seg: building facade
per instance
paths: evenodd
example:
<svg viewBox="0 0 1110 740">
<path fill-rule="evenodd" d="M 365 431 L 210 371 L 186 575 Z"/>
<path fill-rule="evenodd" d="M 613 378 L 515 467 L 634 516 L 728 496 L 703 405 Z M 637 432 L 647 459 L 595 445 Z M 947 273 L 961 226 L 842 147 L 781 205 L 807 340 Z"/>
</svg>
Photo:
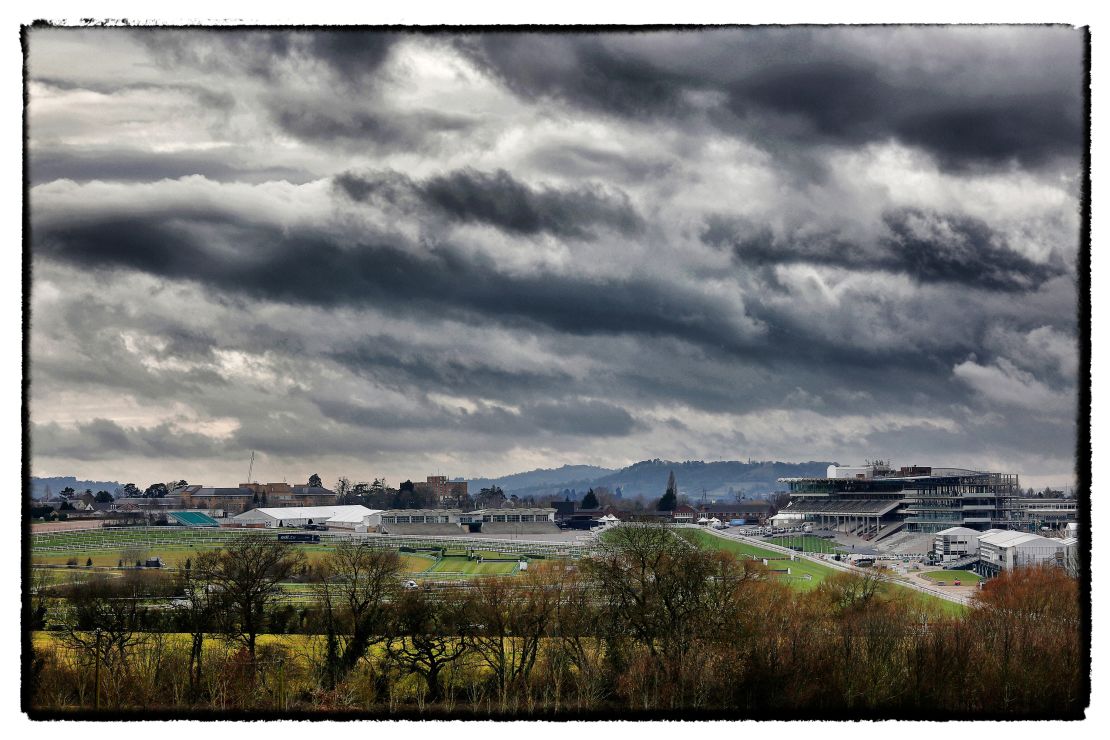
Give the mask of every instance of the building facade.
<svg viewBox="0 0 1110 740">
<path fill-rule="evenodd" d="M 825 478 L 780 478 L 790 492 L 790 503 L 779 513 L 803 519 L 820 527 L 841 531 L 870 539 L 882 539 L 898 531 L 933 533 L 954 527 L 963 527 L 981 531 L 996 527 L 1007 527 L 1014 523 L 1019 486 L 1018 475 L 950 468 L 906 467 L 895 470 L 883 463 L 847 468 L 830 465 Z"/>
</svg>

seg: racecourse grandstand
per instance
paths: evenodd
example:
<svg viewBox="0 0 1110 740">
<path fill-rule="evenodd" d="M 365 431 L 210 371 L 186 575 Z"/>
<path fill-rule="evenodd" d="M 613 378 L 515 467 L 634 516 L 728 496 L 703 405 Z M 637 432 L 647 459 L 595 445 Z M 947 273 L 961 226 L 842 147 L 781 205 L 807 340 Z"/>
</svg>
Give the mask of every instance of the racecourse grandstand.
<svg viewBox="0 0 1110 740">
<path fill-rule="evenodd" d="M 519 534 L 534 534 L 555 533 L 560 531 L 554 522 L 555 508 L 507 508 L 479 510 L 460 514 L 459 521 L 464 530 L 473 533 L 514 535 Z"/>
<path fill-rule="evenodd" d="M 169 511 L 167 516 L 173 524 L 189 527 L 219 527 L 219 522 L 204 512 L 198 511 Z"/>
</svg>

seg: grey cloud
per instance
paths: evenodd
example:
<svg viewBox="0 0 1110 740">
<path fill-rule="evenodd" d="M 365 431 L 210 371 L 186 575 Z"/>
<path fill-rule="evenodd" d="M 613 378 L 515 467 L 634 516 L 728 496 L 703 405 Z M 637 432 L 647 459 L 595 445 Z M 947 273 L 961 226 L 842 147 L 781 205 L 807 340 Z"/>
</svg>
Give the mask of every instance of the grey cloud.
<svg viewBox="0 0 1110 740">
<path fill-rule="evenodd" d="M 1073 167 L 1082 148 L 1082 32 L 1066 28 L 1042 29 L 1033 44 L 1007 49 L 1004 43 L 982 46 L 986 33 L 961 37 L 940 28 L 901 29 L 911 49 L 885 48 L 871 42 L 894 37 L 888 29 L 860 28 L 737 29 L 649 35 L 601 34 L 587 36 L 502 34 L 461 42 L 460 46 L 521 96 L 547 95 L 585 108 L 630 118 L 653 116 L 684 118 L 693 108 L 686 103 L 689 93 L 710 92 L 724 97 L 724 106 L 712 110 L 717 125 L 727 133 L 757 132 L 764 139 L 851 145 L 894 138 L 931 153 L 944 167 L 1004 166 L 1012 162 L 1036 166 L 1064 156 Z M 923 57 L 917 67 L 904 65 L 908 53 Z"/>
<path fill-rule="evenodd" d="M 338 189 L 357 201 L 381 194 L 391 203 L 397 203 L 409 194 L 417 199 L 421 207 L 431 207 L 451 220 L 484 223 L 512 233 L 532 235 L 545 232 L 558 236 L 581 239 L 594 237 L 591 226 L 604 226 L 627 235 L 638 234 L 643 228 L 643 222 L 623 192 L 609 193 L 593 184 L 565 190 L 548 187 L 533 188 L 517 180 L 505 170 L 487 173 L 468 168 L 433 177 L 417 182 L 394 172 L 359 174 L 348 172 L 335 177 Z"/>
<path fill-rule="evenodd" d="M 276 165 L 252 164 L 220 151 L 145 152 L 128 149 L 77 150 L 60 147 L 33 147 L 29 154 L 30 177 L 32 186 L 61 179 L 85 182 L 93 180 L 131 182 L 146 182 L 198 175 L 217 182 L 261 182 L 279 180 L 301 183 L 314 179 L 313 175 L 300 168 Z"/>
<path fill-rule="evenodd" d="M 279 99 L 272 99 L 270 103 L 272 115 L 277 125 L 285 132 L 299 139 L 320 144 L 330 144 L 357 148 L 372 144 L 383 146 L 389 145 L 416 148 L 428 146 L 440 135 L 464 133 L 474 122 L 465 117 L 428 110 L 417 113 L 381 112 L 362 108 L 348 108 L 330 107 L 323 110 L 319 105 L 294 103 Z"/>
<path fill-rule="evenodd" d="M 328 458 L 335 474 L 465 464 L 491 471 L 544 457 L 622 464 L 633 458 L 758 454 L 768 428 L 787 441 L 763 454 L 790 459 L 887 455 L 925 464 L 979 456 L 1057 471 L 1071 468 L 1074 422 L 1002 403 L 954 375 L 953 367 L 1014 368 L 1063 407 L 1075 391 L 1075 203 L 1082 132 L 1082 33 L 1068 28 L 735 29 L 643 34 L 419 34 L 105 30 L 144 38 L 145 50 L 115 43 L 110 74 L 90 74 L 74 45 L 32 40 L 32 54 L 73 55 L 41 68 L 55 107 L 31 97 L 32 117 L 65 136 L 31 140 L 31 182 L 107 180 L 109 197 L 58 207 L 85 187 L 59 183 L 32 190 L 32 382 L 35 458 L 158 466 L 161 456 L 206 475 L 257 450 L 275 466 Z M 67 127 L 66 88 L 129 94 L 167 115 L 190 116 L 179 143 L 118 135 L 81 111 L 95 147 Z M 915 425 L 857 437 L 814 429 L 845 415 L 864 430 L 877 417 L 948 419 L 952 426 Z M 1047 195 L 1028 217 L 990 201 L 1026 184 Z M 307 187 L 230 187 L 157 182 L 190 175 L 225 183 L 299 182 Z M 219 440 L 186 430 L 190 422 L 235 421 L 240 427 Z M 887 186 L 891 167 L 924 181 L 920 192 Z M 948 184 L 975 202 L 948 210 Z M 122 401 L 142 422 L 114 416 Z M 78 428 L 52 422 L 85 413 Z M 825 439 L 843 450 L 808 449 Z M 847 159 L 858 183 L 837 169 Z"/>
<path fill-rule="evenodd" d="M 55 423 L 32 424 L 31 435 L 34 454 L 47 457 L 66 457 L 78 460 L 100 460 L 128 456 L 152 458 L 189 458 L 217 456 L 221 447 L 218 441 L 205 435 L 173 429 L 168 422 L 151 428 L 125 428 L 110 419 L 96 418 L 87 423 L 78 423 L 75 428 L 64 428 Z"/>
<path fill-rule="evenodd" d="M 1036 263 L 1014 250 L 1003 236 L 978 219 L 961 215 L 926 212 L 919 209 L 897 209 L 883 215 L 884 233 L 872 244 L 853 242 L 834 232 L 811 234 L 801 232 L 779 238 L 768 226 L 719 214 L 707 218 L 700 237 L 705 243 L 720 248 L 730 248 L 740 264 L 756 266 L 795 263 L 806 263 L 904 274 L 921 283 L 948 283 L 1001 291 L 1019 291 L 1035 288 L 1066 272 L 1063 265 Z"/>
<path fill-rule="evenodd" d="M 748 345 L 746 333 L 719 320 L 727 312 L 716 300 L 697 291 L 644 278 L 537 273 L 505 274 L 487 257 L 467 256 L 443 244 L 420 255 L 398 235 L 365 235 L 365 242 L 339 244 L 332 235 L 316 231 L 231 223 L 225 214 L 195 212 L 180 219 L 172 213 L 153 213 L 141 218 L 110 214 L 80 222 L 58 224 L 42 221 L 35 223 L 34 244 L 38 255 L 89 268 L 137 270 L 161 277 L 197 281 L 230 294 L 290 303 L 326 306 L 375 305 L 388 311 L 470 314 L 501 323 L 534 323 L 577 334 L 618 333 L 683 336 L 691 341 L 739 347 Z"/>
</svg>

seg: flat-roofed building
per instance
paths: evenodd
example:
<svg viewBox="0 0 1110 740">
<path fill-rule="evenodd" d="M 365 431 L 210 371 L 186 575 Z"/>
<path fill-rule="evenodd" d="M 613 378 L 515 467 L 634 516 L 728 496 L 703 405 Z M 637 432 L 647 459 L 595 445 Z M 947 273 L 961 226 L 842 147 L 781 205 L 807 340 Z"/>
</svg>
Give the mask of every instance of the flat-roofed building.
<svg viewBox="0 0 1110 740">
<path fill-rule="evenodd" d="M 955 561 L 974 556 L 978 553 L 978 539 L 982 532 L 965 527 L 952 527 L 935 533 L 933 552 L 936 560 L 943 562 Z"/>
<path fill-rule="evenodd" d="M 557 532 L 558 528 L 555 524 L 555 508 L 500 508 L 471 511 L 461 514 L 459 520 L 464 529 L 473 533 L 531 534 Z"/>
<path fill-rule="evenodd" d="M 459 517 L 463 513 L 461 509 L 395 509 L 381 511 L 380 533 L 400 535 L 413 534 L 417 535 L 448 534 L 458 535 L 462 533 L 459 523 Z"/>
</svg>

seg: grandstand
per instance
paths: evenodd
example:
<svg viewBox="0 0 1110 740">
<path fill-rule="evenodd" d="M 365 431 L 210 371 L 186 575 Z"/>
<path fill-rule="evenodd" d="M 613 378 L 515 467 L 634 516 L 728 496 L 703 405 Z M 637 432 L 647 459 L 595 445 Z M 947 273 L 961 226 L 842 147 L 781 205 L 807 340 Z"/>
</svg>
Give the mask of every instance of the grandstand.
<svg viewBox="0 0 1110 740">
<path fill-rule="evenodd" d="M 219 522 L 204 512 L 196 511 L 171 511 L 166 514 L 174 523 L 188 527 L 220 527 Z"/>
</svg>

